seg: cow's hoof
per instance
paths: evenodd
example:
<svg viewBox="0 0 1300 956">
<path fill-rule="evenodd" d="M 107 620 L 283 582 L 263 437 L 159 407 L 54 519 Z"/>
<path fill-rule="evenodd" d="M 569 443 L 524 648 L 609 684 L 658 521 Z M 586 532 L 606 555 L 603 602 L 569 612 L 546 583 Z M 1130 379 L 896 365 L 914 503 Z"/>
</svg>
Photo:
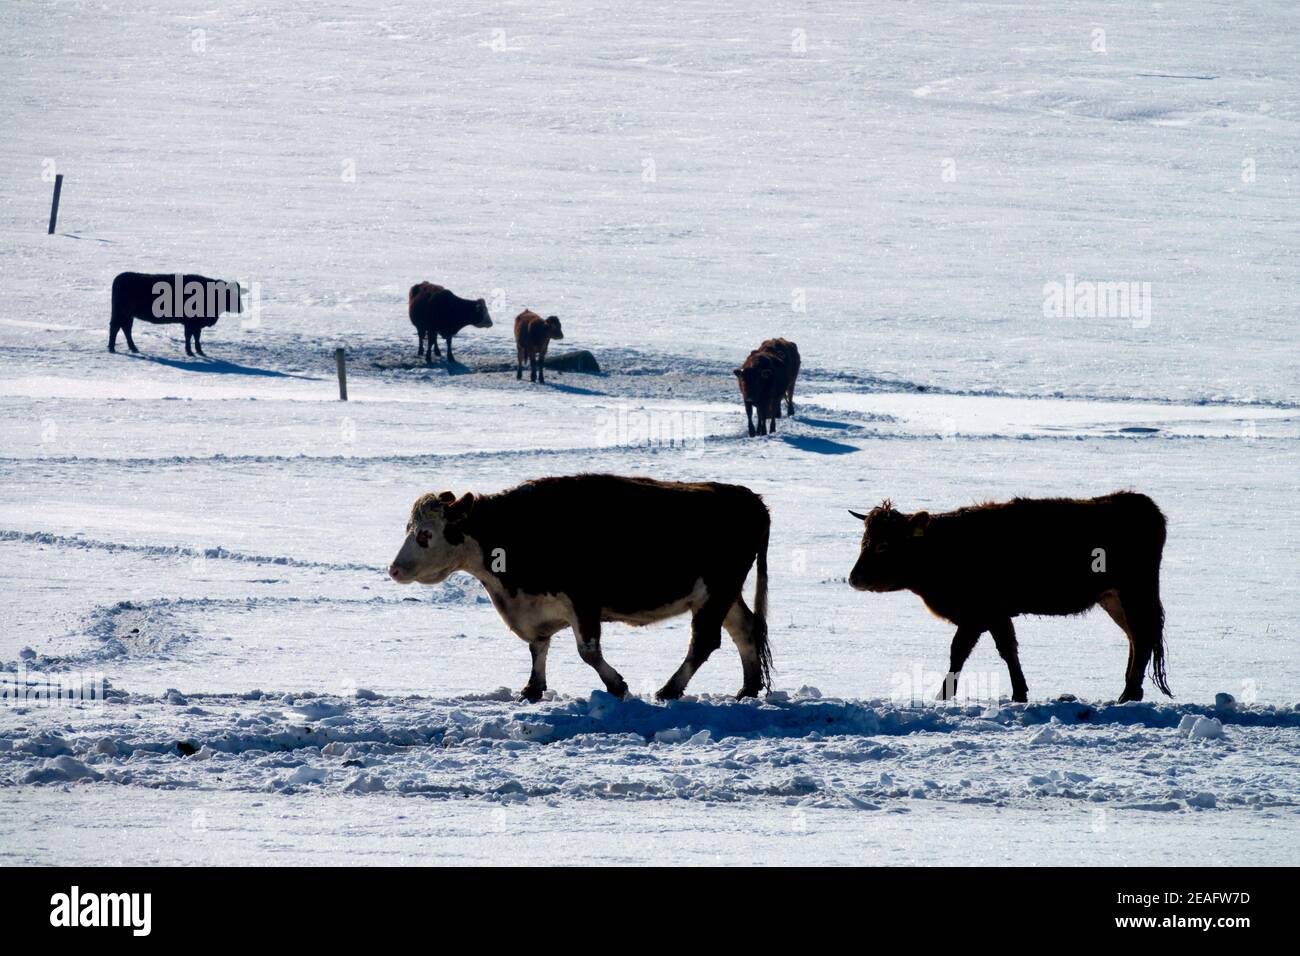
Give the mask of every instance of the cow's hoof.
<svg viewBox="0 0 1300 956">
<path fill-rule="evenodd" d="M 657 691 L 655 695 L 656 700 L 662 702 L 666 702 L 679 699 L 683 693 L 681 689 L 669 684 Z"/>
<path fill-rule="evenodd" d="M 754 427 L 750 426 L 748 430 L 749 437 L 755 437 L 757 433 Z"/>
<path fill-rule="evenodd" d="M 115 347 L 110 345 L 107 350 L 111 353 L 115 353 L 116 351 Z"/>
<path fill-rule="evenodd" d="M 1028 703 L 1028 697 L 1027 692 L 1013 693 L 1012 700 L 1013 703 Z"/>
<path fill-rule="evenodd" d="M 1134 702 L 1139 702 L 1143 700 L 1143 691 L 1139 689 L 1135 692 L 1130 692 L 1126 690 L 1119 698 L 1119 703 Z"/>
<path fill-rule="evenodd" d="M 759 693 L 758 689 L 742 688 L 736 693 L 735 698 L 737 700 L 742 700 L 748 698 L 757 698 Z"/>
<path fill-rule="evenodd" d="M 133 346 L 129 348 L 129 350 L 132 354 L 137 354 L 139 353 L 139 349 Z"/>
<path fill-rule="evenodd" d="M 540 702 L 545 688 L 540 688 L 528 683 L 519 693 L 519 699 L 525 701 L 532 703 Z"/>
</svg>

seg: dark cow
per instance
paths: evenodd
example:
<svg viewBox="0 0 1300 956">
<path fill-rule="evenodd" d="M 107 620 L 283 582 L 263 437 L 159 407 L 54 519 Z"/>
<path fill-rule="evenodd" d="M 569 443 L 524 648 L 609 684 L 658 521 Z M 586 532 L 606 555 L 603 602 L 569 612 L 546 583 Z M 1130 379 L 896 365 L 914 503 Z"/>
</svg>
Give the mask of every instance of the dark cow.
<svg viewBox="0 0 1300 956">
<path fill-rule="evenodd" d="M 520 695 L 535 702 L 546 689 L 545 664 L 551 636 L 567 626 L 575 632 L 580 657 L 597 671 L 610 693 L 622 697 L 627 693 L 627 682 L 603 659 L 600 642 L 602 621 L 644 625 L 691 612 L 693 633 L 685 661 L 657 694 L 660 699 L 680 698 L 693 674 L 719 645 L 724 626 L 740 652 L 744 683 L 737 697 L 755 696 L 771 682 L 766 620 L 769 514 L 760 497 L 744 487 L 717 483 L 676 483 L 608 475 L 583 475 L 537 479 L 494 495 L 425 494 L 414 503 L 403 544 L 389 570 L 397 583 L 437 584 L 456 571 L 466 571 L 481 581 L 507 626 L 530 646 L 532 675 Z M 753 564 L 758 568 L 752 613 L 740 591 Z"/>
<path fill-rule="evenodd" d="M 957 625 L 941 700 L 954 696 L 959 671 L 984 631 L 989 631 L 1009 669 L 1014 701 L 1027 701 L 1027 685 L 1020 666 L 1012 618 L 1020 614 L 1073 615 L 1100 604 L 1126 634 L 1131 644 L 1122 701 L 1142 701 L 1144 673 L 1151 661 L 1155 684 L 1171 697 L 1165 674 L 1164 613 L 1159 594 L 1159 572 L 1166 535 L 1165 518 L 1150 497 L 1132 492 L 1120 492 L 1093 499 L 1017 499 L 1004 503 L 991 503 L 942 514 L 901 514 L 887 501 L 866 515 L 850 512 L 866 524 L 860 555 L 848 579 L 854 589 L 880 592 L 909 590 L 918 595 L 933 613 Z"/>
<path fill-rule="evenodd" d="M 530 368 L 530 381 L 544 383 L 544 363 L 550 340 L 564 339 L 559 317 L 551 316 L 544 319 L 538 314 L 526 309 L 517 316 L 515 322 L 515 335 L 517 346 L 517 380 L 521 380 L 523 366 L 526 360 Z"/>
<path fill-rule="evenodd" d="M 426 362 L 431 362 L 431 354 L 442 356 L 436 340 L 439 335 L 445 339 L 449 366 L 455 361 L 452 352 L 452 337 L 467 326 L 490 329 L 492 322 L 484 299 L 470 300 L 460 298 L 442 286 L 427 282 L 420 282 L 410 288 L 408 298 L 408 312 L 411 323 L 418 331 L 418 353 L 424 356 Z"/>
<path fill-rule="evenodd" d="M 781 398 L 786 398 L 788 416 L 794 415 L 793 394 L 800 367 L 800 358 L 797 345 L 783 338 L 767 339 L 756 349 L 750 353 L 742 367 L 734 369 L 746 410 L 749 436 L 767 434 L 769 430 L 775 434 L 775 419 L 781 417 Z M 755 408 L 758 413 L 758 426 L 756 432 L 752 413 Z"/>
<path fill-rule="evenodd" d="M 185 335 L 185 351 L 187 355 L 205 355 L 201 346 L 201 330 L 215 325 L 222 312 L 243 312 L 241 287 L 238 282 L 227 282 L 192 274 L 145 274 L 133 272 L 124 272 L 116 276 L 112 284 L 109 352 L 115 352 L 118 332 L 123 332 L 129 349 L 132 353 L 138 352 L 132 336 L 133 321 L 138 318 L 155 324 L 182 324 Z"/>
</svg>

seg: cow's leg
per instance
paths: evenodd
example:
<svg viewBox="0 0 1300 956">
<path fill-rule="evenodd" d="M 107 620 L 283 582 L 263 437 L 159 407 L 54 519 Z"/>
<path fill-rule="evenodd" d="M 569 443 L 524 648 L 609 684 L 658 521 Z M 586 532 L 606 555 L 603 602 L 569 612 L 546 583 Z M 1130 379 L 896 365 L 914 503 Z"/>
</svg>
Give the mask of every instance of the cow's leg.
<svg viewBox="0 0 1300 956">
<path fill-rule="evenodd" d="M 621 698 L 627 694 L 628 688 L 625 681 L 617 671 L 604 660 L 600 645 L 601 625 L 598 612 L 579 614 L 573 622 L 573 626 L 580 658 L 596 670 L 610 694 Z"/>
<path fill-rule="evenodd" d="M 202 349 L 201 344 L 201 337 L 202 327 L 196 327 L 194 333 L 194 346 L 196 353 L 200 356 L 204 356 L 205 354 Z"/>
<path fill-rule="evenodd" d="M 427 334 L 429 344 L 429 348 L 431 348 L 432 354 L 441 357 L 441 351 L 438 344 L 436 332 L 430 330 Z M 428 358 L 428 354 L 426 351 L 426 356 L 427 360 L 432 361 Z"/>
<path fill-rule="evenodd" d="M 418 342 L 417 347 L 417 356 L 423 358 L 425 353 L 425 336 L 422 330 L 417 329 Z"/>
<path fill-rule="evenodd" d="M 743 674 L 743 687 L 737 694 L 738 699 L 746 697 L 757 696 L 762 687 L 762 672 L 759 652 L 753 637 L 754 615 L 745 602 L 742 596 L 737 596 L 723 620 L 723 625 L 735 644 L 741 658 Z"/>
<path fill-rule="evenodd" d="M 750 437 L 754 437 L 757 434 L 753 420 L 753 405 L 747 400 L 744 404 L 746 413 L 748 426 L 748 433 Z"/>
<path fill-rule="evenodd" d="M 134 316 L 129 313 L 123 317 L 119 323 L 127 343 L 130 352 L 135 353 L 139 352 L 133 340 L 132 332 Z"/>
<path fill-rule="evenodd" d="M 521 348 L 517 348 L 517 381 L 522 381 L 522 371 L 525 360 L 525 351 Z"/>
<path fill-rule="evenodd" d="M 185 352 L 187 356 L 194 356 L 191 345 L 194 331 L 193 327 L 189 325 L 184 325 L 185 347 Z"/>
<path fill-rule="evenodd" d="M 538 362 L 535 350 L 529 354 L 530 380 L 531 382 L 536 383 L 538 378 Z"/>
<path fill-rule="evenodd" d="M 524 699 L 534 703 L 538 701 L 546 689 L 546 662 L 550 644 L 550 637 L 536 637 L 528 641 L 532 662 L 530 677 L 526 685 L 520 692 L 520 696 Z"/>
<path fill-rule="evenodd" d="M 109 341 L 108 349 L 111 353 L 116 351 L 116 340 L 121 326 L 117 314 L 113 313 L 110 319 Z"/>
<path fill-rule="evenodd" d="M 545 353 L 544 350 L 538 353 L 536 361 L 537 363 L 537 369 L 538 381 L 541 385 L 545 383 L 544 371 Z"/>
<path fill-rule="evenodd" d="M 1108 591 L 1099 598 L 1099 602 L 1126 634 L 1130 643 L 1130 648 L 1124 689 L 1119 702 L 1140 701 L 1144 698 L 1143 685 L 1145 673 L 1153 655 L 1159 651 L 1162 638 L 1163 611 L 1157 596 L 1127 590 L 1123 593 Z"/>
<path fill-rule="evenodd" d="M 1131 677 L 1133 673 L 1137 652 L 1136 641 L 1117 591 L 1109 590 L 1099 596 L 1098 602 L 1125 634 L 1129 641 L 1128 662 L 1126 666 L 1125 690 L 1120 697 L 1120 702 L 1142 699 L 1141 678 L 1141 671 L 1139 671 L 1138 685 L 1136 689 L 1136 696 L 1129 696 L 1132 685 Z"/>
<path fill-rule="evenodd" d="M 965 662 L 976 645 L 983 632 L 982 628 L 965 625 L 959 625 L 952 642 L 950 652 L 950 666 L 939 695 L 939 700 L 947 700 L 955 697 L 959 674 Z"/>
<path fill-rule="evenodd" d="M 1027 702 L 1027 684 L 1022 671 L 1018 656 L 1018 647 L 1013 624 L 1010 617 L 993 625 L 990 630 L 1000 655 L 1007 664 L 1012 684 L 1012 702 Z"/>
<path fill-rule="evenodd" d="M 447 363 L 449 366 L 455 362 L 452 352 L 452 337 L 450 335 L 443 337 L 445 338 L 447 358 Z"/>
<path fill-rule="evenodd" d="M 795 408 L 793 402 L 794 386 L 792 382 L 786 394 L 787 408 L 787 417 L 793 418 L 795 412 Z"/>
<path fill-rule="evenodd" d="M 726 612 L 716 607 L 716 602 L 709 600 L 692 615 L 692 636 L 686 657 L 669 681 L 657 692 L 656 697 L 661 700 L 679 699 L 694 674 L 721 644 L 721 629 Z"/>
</svg>

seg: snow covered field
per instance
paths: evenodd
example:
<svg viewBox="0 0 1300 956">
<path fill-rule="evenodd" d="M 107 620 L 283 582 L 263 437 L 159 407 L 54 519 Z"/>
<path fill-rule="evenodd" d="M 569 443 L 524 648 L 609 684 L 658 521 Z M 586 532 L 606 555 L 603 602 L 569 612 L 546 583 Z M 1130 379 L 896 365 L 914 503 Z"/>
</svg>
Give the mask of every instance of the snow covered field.
<svg viewBox="0 0 1300 956">
<path fill-rule="evenodd" d="M 681 3 L 663 11 L 601 3 L 227 3 L 221 12 L 146 3 L 6 3 L 0 15 L 0 616 L 0 687 L 104 679 L 108 700 L 75 706 L 30 700 L 0 703 L 0 862 L 1300 863 L 1300 561 L 1296 531 L 1300 380 L 1297 340 L 1300 14 L 1292 4 L 829 4 Z M 543 703 L 516 703 L 529 658 L 472 579 L 401 589 L 384 574 L 419 492 L 503 489 L 531 477 L 590 470 L 743 483 L 771 506 L 773 696 L 737 704 L 740 664 L 728 640 L 670 707 L 650 697 L 681 661 L 688 621 L 606 629 L 605 651 L 637 696 L 614 701 L 559 634 Z M 907 511 L 1023 495 L 1095 495 L 1127 486 L 1151 494 L 1170 519 L 1163 575 L 1173 699 L 1116 706 L 1128 644 L 1105 614 L 1017 621 L 1031 704 L 1011 705 L 1005 668 L 987 638 L 967 664 L 956 706 L 933 704 L 952 632 L 909 594 L 861 595 L 845 584 L 862 529 L 845 513 L 890 498 Z M 106 353 L 109 284 L 125 269 L 196 272 L 256 284 L 257 310 L 208 331 L 205 360 L 185 358 L 178 327 L 135 327 L 140 356 Z M 762 339 L 781 333 L 801 346 L 800 414 L 767 439 L 747 439 L 731 369 Z M 421 278 L 488 301 L 497 325 L 456 338 L 457 369 L 417 362 L 404 291 Z M 516 383 L 509 320 L 525 306 L 563 318 L 567 350 L 591 349 L 605 372 Z M 1150 283 L 1150 314 L 1065 317 L 1045 307 L 1050 283 Z M 46 236 L 49 160 L 66 177 L 57 235 Z M 350 402 L 337 402 L 332 350 L 348 349 Z"/>
</svg>

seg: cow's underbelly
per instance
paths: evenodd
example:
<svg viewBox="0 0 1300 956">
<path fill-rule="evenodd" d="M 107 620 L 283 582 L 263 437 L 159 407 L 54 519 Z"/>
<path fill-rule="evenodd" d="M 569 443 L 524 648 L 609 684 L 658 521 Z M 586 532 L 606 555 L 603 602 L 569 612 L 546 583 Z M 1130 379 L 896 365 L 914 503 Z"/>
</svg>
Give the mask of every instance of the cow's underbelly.
<svg viewBox="0 0 1300 956">
<path fill-rule="evenodd" d="M 572 601 L 565 593 L 551 594 L 532 594 L 520 591 L 512 595 L 496 588 L 489 588 L 489 593 L 498 612 L 513 632 L 527 640 L 535 636 L 549 636 L 562 629 L 571 625 L 575 615 Z M 709 593 L 702 579 L 697 579 L 691 590 L 680 598 L 655 607 L 601 606 L 601 621 L 643 626 L 698 610 L 708 601 Z"/>
<path fill-rule="evenodd" d="M 681 598 L 658 607 L 641 609 L 618 608 L 602 607 L 601 616 L 602 621 L 626 623 L 638 626 L 643 626 L 688 613 L 694 613 L 707 602 L 709 596 L 708 591 L 702 579 L 697 579 L 691 591 Z"/>
</svg>

